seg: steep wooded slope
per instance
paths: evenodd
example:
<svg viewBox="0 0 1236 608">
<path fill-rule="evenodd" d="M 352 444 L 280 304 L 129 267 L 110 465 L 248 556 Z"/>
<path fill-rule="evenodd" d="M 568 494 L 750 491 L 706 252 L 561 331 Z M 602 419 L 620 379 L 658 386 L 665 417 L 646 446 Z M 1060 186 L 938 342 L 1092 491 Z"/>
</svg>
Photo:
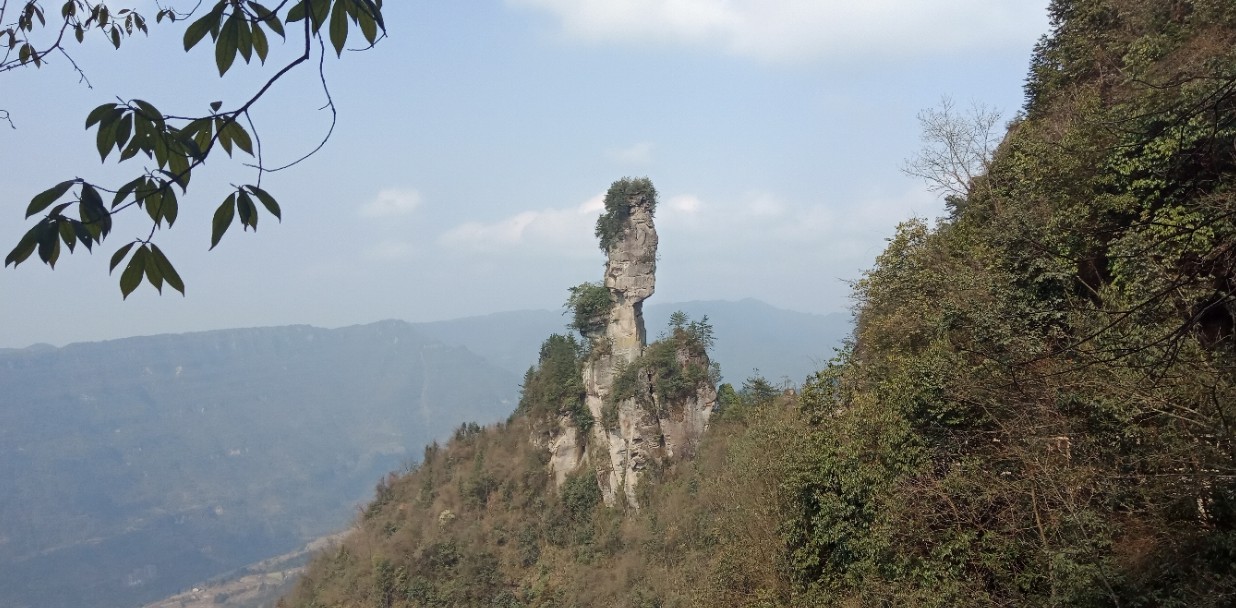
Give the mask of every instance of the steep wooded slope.
<svg viewBox="0 0 1236 608">
<path fill-rule="evenodd" d="M 856 288 L 860 309 L 853 345 L 806 385 L 795 404 L 742 403 L 722 410 L 696 461 L 665 471 L 637 514 L 599 508 L 590 484 L 567 484 L 560 494 L 545 491 L 547 479 L 517 473 L 520 457 L 480 445 L 518 446 L 519 417 L 500 429 L 466 431 L 444 453 L 427 455 L 425 471 L 393 481 L 346 548 L 322 558 L 293 605 L 704 606 L 1231 606 L 1236 598 L 1236 398 L 1236 4 L 1227 0 L 1056 0 L 1050 4 L 1054 28 L 1033 56 L 1024 113 L 1015 120 L 985 175 L 965 185 L 968 195 L 951 201 L 952 216 L 936 224 L 908 221 Z M 461 497 L 437 503 L 454 486 Z M 491 473 L 501 462 L 511 474 Z"/>
<path fill-rule="evenodd" d="M 815 382 L 803 400 L 813 417 L 814 457 L 786 484 L 791 516 L 782 527 L 794 586 L 818 601 L 937 605 L 1229 606 L 1236 591 L 1233 564 L 1236 486 L 1232 421 L 1236 419 L 1236 371 L 1232 341 L 1236 279 L 1236 147 L 1236 4 L 1224 1 L 1058 0 L 1051 5 L 1055 33 L 1041 43 L 1033 61 L 1024 116 L 1014 121 L 987 174 L 970 185 L 969 197 L 955 202 L 956 214 L 932 229 L 921 222 L 907 222 L 856 290 L 862 306 L 853 348 Z"/>
</svg>

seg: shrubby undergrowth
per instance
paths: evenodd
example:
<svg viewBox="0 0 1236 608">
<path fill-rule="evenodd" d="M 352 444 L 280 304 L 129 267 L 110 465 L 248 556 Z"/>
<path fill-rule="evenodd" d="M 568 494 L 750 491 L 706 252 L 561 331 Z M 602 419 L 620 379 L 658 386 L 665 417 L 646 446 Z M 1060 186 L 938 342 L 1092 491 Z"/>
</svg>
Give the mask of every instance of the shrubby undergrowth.
<svg viewBox="0 0 1236 608">
<path fill-rule="evenodd" d="M 303 606 L 1231 606 L 1236 597 L 1236 153 L 1236 5 L 1228 0 L 1055 0 L 1050 4 L 1054 30 L 1035 50 L 1024 108 L 986 168 L 950 202 L 951 216 L 937 223 L 906 221 L 856 289 L 857 323 L 852 342 L 793 396 L 778 396 L 766 382 L 719 389 L 720 407 L 693 460 L 649 472 L 639 512 L 600 507 L 588 475 L 570 479 L 560 493 L 549 490 L 544 453 L 528 440 L 541 409 L 525 407 L 505 425 L 460 433 L 445 448 L 428 451 L 421 469 L 388 482 L 348 543 L 320 559 L 290 603 Z M 563 337 L 542 353 L 542 368 L 565 383 L 551 389 L 532 373 L 524 386 L 560 412 L 579 394 L 568 376 L 579 346 Z M 640 363 L 622 371 L 660 378 L 655 390 L 673 394 L 695 371 L 661 376 L 662 363 L 681 358 L 683 336 L 706 337 L 683 320 Z"/>
</svg>

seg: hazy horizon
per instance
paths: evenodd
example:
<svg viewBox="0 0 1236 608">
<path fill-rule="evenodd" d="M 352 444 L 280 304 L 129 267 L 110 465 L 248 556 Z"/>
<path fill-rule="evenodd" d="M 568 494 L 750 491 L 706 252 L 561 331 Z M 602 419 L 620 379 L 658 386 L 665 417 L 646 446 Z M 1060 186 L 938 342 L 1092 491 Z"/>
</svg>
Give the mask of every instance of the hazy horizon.
<svg viewBox="0 0 1236 608">
<path fill-rule="evenodd" d="M 166 335 L 290 326 L 308 326 L 323 329 L 338 329 L 348 327 L 369 325 L 389 321 L 398 321 L 416 325 L 459 321 L 510 314 L 531 313 L 558 313 L 562 311 L 561 307 L 556 309 L 552 308 L 532 308 L 501 310 L 479 314 L 430 319 L 404 319 L 391 317 L 380 319 L 363 320 L 335 325 L 320 325 L 308 323 L 283 323 L 195 328 L 178 331 L 143 333 L 105 337 L 94 339 L 79 339 L 58 343 L 43 341 L 20 345 L 0 343 L 0 350 L 21 350 L 34 347 L 47 346 L 61 348 L 74 344 L 101 342 Z M 775 306 L 758 298 L 749 297 L 740 299 L 693 300 L 676 302 L 652 302 L 651 307 L 670 307 L 689 304 L 705 304 L 714 302 L 737 303 L 751 301 L 786 312 L 826 317 L 837 315 L 848 315 L 849 311 L 835 311 L 824 313 L 801 311 Z M 562 325 L 566 328 L 569 320 L 564 316 Z M 650 333 L 655 333 L 654 328 L 649 326 Z"/>
<path fill-rule="evenodd" d="M 488 0 L 470 3 L 389 2 L 385 10 L 390 36 L 371 51 L 328 58 L 324 67 L 340 120 L 323 152 L 262 182 L 282 202 L 283 223 L 264 218 L 258 235 L 233 228 L 209 254 L 209 216 L 232 184 L 253 179 L 242 159 L 219 159 L 196 173 L 175 228 L 154 235 L 185 281 L 188 295 L 158 294 L 144 284 L 124 302 L 107 262 L 118 246 L 149 229 L 137 216 L 123 217 L 103 247 L 62 256 L 54 272 L 34 260 L 0 272 L 0 313 L 10 320 L 0 332 L 0 346 L 56 343 L 227 327 L 298 324 L 334 327 L 387 318 L 435 320 L 519 309 L 556 309 L 572 285 L 597 278 L 604 258 L 592 234 L 603 191 L 621 176 L 650 176 L 661 194 L 656 223 L 661 237 L 657 301 L 758 298 L 783 309 L 824 314 L 849 308 L 849 282 L 862 276 L 901 220 L 943 215 L 941 201 L 898 168 L 921 147 L 917 114 L 949 95 L 962 108 L 974 101 L 1001 109 L 1007 121 L 1020 109 L 1031 48 L 1048 27 L 1044 1 L 964 0 L 937 7 L 901 0 L 869 5 L 835 2 L 698 0 L 687 3 Z M 0 224 L 0 244 L 9 250 L 28 226 L 21 213 L 30 198 L 54 183 L 77 176 L 108 183 L 141 167 L 139 162 L 99 165 L 93 135 L 81 129 L 87 111 L 105 100 L 141 98 L 174 115 L 200 111 L 215 99 L 228 106 L 247 96 L 268 72 L 256 65 L 236 65 L 224 80 L 215 76 L 212 52 L 181 50 L 182 25 L 152 24 L 149 36 L 136 36 L 117 51 L 91 40 L 74 56 L 94 87 L 86 88 L 60 57 L 49 57 L 47 67 L 6 73 L 5 102 L 16 129 L 0 129 L 7 170 L 0 177 L 7 216 Z M 253 111 L 268 163 L 287 162 L 313 147 L 329 126 L 315 70 L 304 70 L 275 88 Z M 297 49 L 275 46 L 267 68 Z"/>
</svg>

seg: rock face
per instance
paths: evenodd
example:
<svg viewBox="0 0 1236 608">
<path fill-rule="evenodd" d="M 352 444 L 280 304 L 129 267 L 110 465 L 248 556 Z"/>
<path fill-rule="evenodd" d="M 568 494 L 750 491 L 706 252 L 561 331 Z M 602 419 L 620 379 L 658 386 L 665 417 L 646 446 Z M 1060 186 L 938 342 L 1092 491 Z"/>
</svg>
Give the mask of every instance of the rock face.
<svg viewBox="0 0 1236 608">
<path fill-rule="evenodd" d="M 674 403 L 661 403 L 655 392 L 651 373 L 639 368 L 636 374 L 635 398 L 614 399 L 615 376 L 640 362 L 647 344 L 642 305 L 654 292 L 658 239 L 653 220 L 656 202 L 655 191 L 646 180 L 621 180 L 612 186 L 606 200 L 608 213 L 598 222 L 598 232 L 608 256 L 603 286 L 609 291 L 611 305 L 608 315 L 581 331 L 590 343 L 590 351 L 582 366 L 586 406 L 595 422 L 585 433 L 566 415 L 559 420 L 559 433 L 550 441 L 551 467 L 559 484 L 570 473 L 589 465 L 595 472 L 606 505 L 614 506 L 620 499 L 638 508 L 637 491 L 642 471 L 651 464 L 663 464 L 669 459 L 686 455 L 704 431 L 716 401 L 715 387 L 704 381 L 691 396 Z M 707 354 L 690 355 L 678 352 L 681 365 L 692 363 L 708 370 Z M 603 228 L 606 221 L 612 222 L 607 235 Z"/>
</svg>

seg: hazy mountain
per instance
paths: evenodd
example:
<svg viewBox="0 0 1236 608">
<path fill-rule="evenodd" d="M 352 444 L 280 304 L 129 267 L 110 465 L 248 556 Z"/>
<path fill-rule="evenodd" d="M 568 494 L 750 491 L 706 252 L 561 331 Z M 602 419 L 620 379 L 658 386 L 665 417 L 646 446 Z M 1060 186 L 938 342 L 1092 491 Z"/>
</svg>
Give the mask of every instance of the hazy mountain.
<svg viewBox="0 0 1236 608">
<path fill-rule="evenodd" d="M 0 607 L 128 606 L 166 596 L 206 579 L 283 552 L 345 524 L 382 474 L 418 459 L 423 446 L 466 420 L 492 421 L 510 414 L 518 397 L 518 383 L 547 335 L 565 331 L 566 318 L 556 311 L 520 311 L 432 323 L 385 322 L 331 330 L 302 326 L 218 331 L 0 351 L 0 524 Z M 718 338 L 714 353 L 728 381 L 739 383 L 757 367 L 768 379 L 800 381 L 829 357 L 849 330 L 848 316 L 805 314 L 778 309 L 756 300 L 652 304 L 645 311 L 650 338 L 662 331 L 672 311 L 683 310 L 696 320 L 707 314 Z"/>
<path fill-rule="evenodd" d="M 168 335 L 0 352 L 0 566 L 0 607 L 130 606 L 170 594 L 196 582 L 289 549 L 347 523 L 357 503 L 369 497 L 380 476 L 419 456 L 423 446 L 466 420 L 493 421 L 509 414 L 517 396 L 517 377 L 463 348 L 444 345 L 400 321 L 330 330 L 301 326 Z"/>
<path fill-rule="evenodd" d="M 831 358 L 852 328 L 850 315 L 839 313 L 824 315 L 796 312 L 777 308 L 755 299 L 745 299 L 740 301 L 698 301 L 649 305 L 645 307 L 645 320 L 650 339 L 654 338 L 667 326 L 669 317 L 674 311 L 682 310 L 695 320 L 707 315 L 714 328 L 716 343 L 712 359 L 720 363 L 725 380 L 737 384 L 758 369 L 762 375 L 775 382 L 786 378 L 797 384 Z M 517 311 L 440 322 L 414 324 L 417 329 L 444 342 L 464 346 L 519 376 L 535 363 L 540 344 L 550 333 L 565 333 L 568 319 L 557 311 Z"/>
</svg>

